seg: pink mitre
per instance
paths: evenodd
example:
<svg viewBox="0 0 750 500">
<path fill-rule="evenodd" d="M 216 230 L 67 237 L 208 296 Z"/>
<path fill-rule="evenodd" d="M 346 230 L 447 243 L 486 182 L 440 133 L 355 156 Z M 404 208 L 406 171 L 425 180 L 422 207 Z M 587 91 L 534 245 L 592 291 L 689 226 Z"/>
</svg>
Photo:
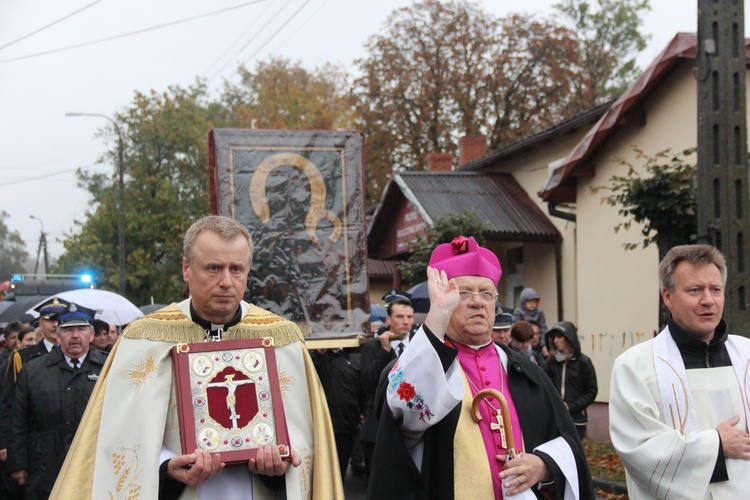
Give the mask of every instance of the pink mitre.
<svg viewBox="0 0 750 500">
<path fill-rule="evenodd" d="M 431 255 L 429 266 L 444 271 L 449 279 L 460 276 L 479 276 L 489 278 L 497 286 L 502 275 L 502 270 L 497 256 L 491 251 L 478 245 L 473 237 L 458 236 L 450 243 L 445 243 L 437 246 Z"/>
</svg>

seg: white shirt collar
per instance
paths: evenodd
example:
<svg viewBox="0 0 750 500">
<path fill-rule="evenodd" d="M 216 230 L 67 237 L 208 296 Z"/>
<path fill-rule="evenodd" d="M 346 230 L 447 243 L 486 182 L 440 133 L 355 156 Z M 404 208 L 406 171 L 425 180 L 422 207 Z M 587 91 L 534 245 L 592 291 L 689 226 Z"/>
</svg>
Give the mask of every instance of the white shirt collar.
<svg viewBox="0 0 750 500">
<path fill-rule="evenodd" d="M 403 339 L 391 340 L 391 346 L 394 347 L 398 347 L 399 344 L 403 343 L 405 348 L 408 345 L 409 341 L 409 337 L 407 334 Z"/>
<path fill-rule="evenodd" d="M 56 344 L 54 344 L 50 342 L 45 338 L 47 337 L 43 337 L 43 342 L 48 352 L 51 352 L 52 350 Z"/>
<path fill-rule="evenodd" d="M 88 353 L 88 351 L 77 358 L 79 366 L 81 366 L 86 358 Z M 63 353 L 64 358 L 70 367 L 75 368 L 72 363 L 70 357 L 64 354 Z"/>
</svg>

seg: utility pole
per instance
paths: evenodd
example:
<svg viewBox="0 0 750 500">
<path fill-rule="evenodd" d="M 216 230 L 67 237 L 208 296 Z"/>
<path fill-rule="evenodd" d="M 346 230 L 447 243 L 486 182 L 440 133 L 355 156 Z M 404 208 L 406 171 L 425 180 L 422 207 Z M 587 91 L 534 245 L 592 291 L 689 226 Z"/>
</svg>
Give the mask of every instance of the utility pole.
<svg viewBox="0 0 750 500">
<path fill-rule="evenodd" d="M 30 215 L 30 219 L 34 219 L 39 221 L 41 225 L 41 229 L 38 248 L 34 274 L 38 273 L 40 255 L 43 249 L 44 254 L 45 276 L 49 271 L 49 262 L 47 245 L 46 238 L 46 233 L 44 232 L 44 228 L 42 219 L 34 216 L 35 215 Z"/>
<path fill-rule="evenodd" d="M 749 279 L 750 267 L 750 190 L 748 179 L 745 77 L 744 1 L 698 0 L 698 37 L 695 73 L 698 84 L 698 167 L 697 171 L 698 241 L 714 245 L 722 251 L 727 259 L 728 279 L 725 297 L 724 315 L 731 332 L 750 335 Z"/>
<path fill-rule="evenodd" d="M 119 179 L 118 186 L 119 203 L 118 212 L 118 292 L 121 296 L 125 296 L 125 279 L 124 275 L 125 259 L 125 227 L 124 174 L 125 167 L 124 158 L 124 144 L 120 128 L 114 120 L 106 115 L 91 113 L 79 113 L 67 112 L 66 116 L 74 117 L 85 116 L 99 117 L 107 120 L 113 125 L 118 137 L 118 174 Z"/>
</svg>

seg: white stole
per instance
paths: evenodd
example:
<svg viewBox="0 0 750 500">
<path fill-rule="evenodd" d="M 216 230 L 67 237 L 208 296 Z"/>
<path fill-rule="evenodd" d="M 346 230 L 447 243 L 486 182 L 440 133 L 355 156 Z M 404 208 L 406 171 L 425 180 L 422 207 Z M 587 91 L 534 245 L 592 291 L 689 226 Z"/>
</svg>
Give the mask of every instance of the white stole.
<svg viewBox="0 0 750 500">
<path fill-rule="evenodd" d="M 696 411 L 689 385 L 685 367 L 679 349 L 666 326 L 654 340 L 653 345 L 653 359 L 659 390 L 661 402 L 661 420 L 684 435 L 690 432 L 700 432 Z M 750 350 L 746 345 L 735 340 L 729 335 L 726 342 L 727 349 L 739 386 L 745 414 L 745 422 L 750 422 L 750 406 L 748 402 L 750 394 Z"/>
<path fill-rule="evenodd" d="M 389 384 L 386 393 L 386 401 L 398 426 L 405 444 L 411 455 L 417 468 L 421 471 L 424 447 L 423 436 L 426 430 L 446 417 L 463 399 L 469 385 L 464 385 L 464 376 L 457 357 L 447 371 L 443 370 L 441 361 L 423 329 L 421 327 L 411 340 L 401 356 L 388 375 Z M 580 498 L 577 467 L 574 454 L 568 443 L 561 436 L 534 448 L 549 455 L 560 468 L 566 478 L 566 486 L 564 500 L 575 500 Z M 507 373 L 508 356 L 500 347 L 495 346 L 499 354 L 501 364 Z M 537 497 L 530 489 L 511 498 L 520 500 Z M 482 439 L 479 429 L 475 427 L 476 443 L 482 444 Z M 462 409 L 463 417 L 470 420 L 469 411 L 467 407 Z M 405 386 L 413 390 L 399 392 Z M 472 398 L 469 390 L 467 402 Z"/>
</svg>

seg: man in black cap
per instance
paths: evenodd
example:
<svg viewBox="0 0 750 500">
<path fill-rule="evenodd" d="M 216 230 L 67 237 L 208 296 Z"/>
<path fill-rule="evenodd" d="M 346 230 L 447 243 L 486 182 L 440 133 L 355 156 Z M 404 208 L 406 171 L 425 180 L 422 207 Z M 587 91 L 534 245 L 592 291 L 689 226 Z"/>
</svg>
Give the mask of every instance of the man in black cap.
<svg viewBox="0 0 750 500">
<path fill-rule="evenodd" d="M 386 304 L 386 325 L 375 333 L 376 341 L 364 343 L 360 348 L 361 360 L 360 388 L 364 409 L 364 423 L 360 437 L 365 459 L 365 468 L 369 470 L 374 448 L 377 429 L 377 416 L 374 410 L 374 399 L 381 373 L 385 366 L 402 353 L 415 331 L 414 324 L 414 309 L 411 302 L 411 297 L 408 293 L 393 289 L 382 297 Z"/>
<path fill-rule="evenodd" d="M 38 321 L 39 329 L 43 336 L 42 341 L 38 343 L 36 348 L 25 351 L 21 357 L 21 362 L 24 363 L 36 357 L 50 352 L 57 343 L 58 321 L 57 316 L 67 308 L 71 303 L 58 297 L 54 297 L 48 301 L 38 306 L 34 310 L 39 313 Z M 17 365 L 16 361 L 10 361 Z M 15 377 L 17 380 L 17 372 Z M 20 365 L 17 369 L 20 370 Z"/>
<path fill-rule="evenodd" d="M 399 355 L 408 343 L 410 337 L 416 330 L 414 323 L 414 310 L 410 294 L 396 289 L 392 289 L 382 297 L 386 305 L 386 325 L 376 331 L 375 335 L 384 350 L 389 351 L 394 347 Z"/>
<path fill-rule="evenodd" d="M 38 357 L 27 362 L 20 374 L 12 407 L 11 428 L 7 464 L 11 477 L 25 488 L 25 499 L 48 499 L 76 431 L 107 355 L 89 346 L 93 338 L 94 310 L 72 303 L 56 316 L 58 326 L 57 333 L 58 343 L 47 356 Z"/>
<path fill-rule="evenodd" d="M 39 330 L 43 335 L 43 340 L 34 346 L 27 349 L 14 351 L 9 357 L 7 363 L 2 366 L 2 395 L 0 399 L 0 422 L 9 423 L 11 418 L 11 407 L 15 397 L 17 381 L 23 365 L 32 359 L 48 354 L 57 343 L 57 330 L 58 324 L 56 316 L 68 306 L 69 302 L 56 296 L 34 308 L 38 313 Z M 1 432 L 0 437 L 0 471 L 5 491 L 0 491 L 2 498 L 15 499 L 23 499 L 23 490 L 19 488 L 17 483 L 11 480 L 7 474 L 6 462 L 9 439 L 9 432 Z"/>
<path fill-rule="evenodd" d="M 506 313 L 502 313 L 500 314 L 496 314 L 491 334 L 491 338 L 493 342 L 499 342 L 507 346 L 510 346 L 511 335 L 510 335 L 513 322 L 512 314 Z"/>
</svg>

